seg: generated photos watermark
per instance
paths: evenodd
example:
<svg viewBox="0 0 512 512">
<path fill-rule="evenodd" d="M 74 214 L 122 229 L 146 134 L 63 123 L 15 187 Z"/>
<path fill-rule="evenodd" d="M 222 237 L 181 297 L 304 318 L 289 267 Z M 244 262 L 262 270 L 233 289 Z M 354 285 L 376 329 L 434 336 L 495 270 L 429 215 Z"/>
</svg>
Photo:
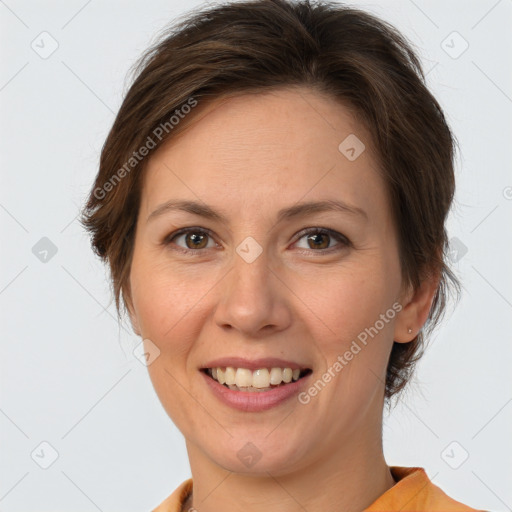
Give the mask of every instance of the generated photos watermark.
<svg viewBox="0 0 512 512">
<path fill-rule="evenodd" d="M 104 199 L 108 193 L 112 191 L 119 182 L 148 155 L 151 150 L 154 149 L 164 136 L 164 134 L 169 134 L 192 110 L 198 103 L 195 98 L 191 97 L 180 108 L 175 110 L 173 115 L 165 122 L 158 125 L 146 139 L 144 143 L 138 150 L 134 151 L 124 164 L 101 187 L 96 187 L 94 191 L 94 196 L 99 200 Z"/>
<path fill-rule="evenodd" d="M 366 328 L 358 334 L 357 339 L 352 341 L 349 349 L 345 351 L 343 355 L 340 354 L 332 365 L 305 391 L 298 394 L 298 401 L 302 404 L 308 404 L 312 397 L 316 396 L 336 375 L 343 370 L 356 355 L 360 353 L 362 349 L 367 345 L 369 336 L 373 339 L 385 326 L 391 320 L 403 309 L 402 305 L 397 301 L 383 314 L 381 314 L 379 319 L 371 326 Z M 364 346 L 362 347 L 358 344 L 357 340 Z"/>
</svg>

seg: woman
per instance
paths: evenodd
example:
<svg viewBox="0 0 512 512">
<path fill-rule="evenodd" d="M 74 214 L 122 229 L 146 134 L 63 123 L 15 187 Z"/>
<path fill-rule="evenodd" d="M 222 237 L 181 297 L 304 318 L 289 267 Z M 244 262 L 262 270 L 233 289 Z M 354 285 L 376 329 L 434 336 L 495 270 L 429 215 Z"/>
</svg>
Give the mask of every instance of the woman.
<svg viewBox="0 0 512 512">
<path fill-rule="evenodd" d="M 192 476 L 155 509 L 159 512 L 232 510 L 457 511 L 476 510 L 448 496 L 430 481 L 423 468 L 388 466 L 382 452 L 382 409 L 405 388 L 424 346 L 425 337 L 441 318 L 450 284 L 458 291 L 458 282 L 446 264 L 447 238 L 444 224 L 454 195 L 453 138 L 440 107 L 425 86 L 419 61 L 402 36 L 391 26 L 366 13 L 336 4 L 293 3 L 283 0 L 258 0 L 228 4 L 190 15 L 146 53 L 104 145 L 99 172 L 82 216 L 96 253 L 109 263 L 118 312 L 122 301 L 136 333 L 141 337 L 150 376 L 163 407 L 185 437 Z"/>
</svg>

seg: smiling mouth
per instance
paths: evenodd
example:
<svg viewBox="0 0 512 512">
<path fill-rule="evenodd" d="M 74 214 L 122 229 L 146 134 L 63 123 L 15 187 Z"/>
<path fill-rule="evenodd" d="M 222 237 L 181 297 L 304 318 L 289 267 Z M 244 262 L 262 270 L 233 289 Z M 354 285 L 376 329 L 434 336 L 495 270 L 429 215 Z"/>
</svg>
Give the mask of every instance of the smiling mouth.
<svg viewBox="0 0 512 512">
<path fill-rule="evenodd" d="M 234 391 L 251 392 L 264 392 L 298 381 L 313 372 L 308 368 L 291 370 L 291 368 L 264 368 L 253 371 L 245 368 L 223 367 L 215 368 L 203 368 L 201 371 L 220 384 Z"/>
</svg>

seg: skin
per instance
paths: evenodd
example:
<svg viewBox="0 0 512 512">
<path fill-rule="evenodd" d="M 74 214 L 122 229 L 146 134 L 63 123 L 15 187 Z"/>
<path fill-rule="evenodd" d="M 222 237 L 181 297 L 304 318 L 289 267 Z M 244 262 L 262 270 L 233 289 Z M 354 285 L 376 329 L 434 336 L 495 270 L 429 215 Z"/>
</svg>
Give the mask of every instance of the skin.
<svg viewBox="0 0 512 512">
<path fill-rule="evenodd" d="M 146 167 L 129 281 L 130 317 L 135 333 L 159 347 L 160 355 L 147 367 L 154 387 L 166 412 L 185 437 L 193 480 L 193 496 L 184 509 L 193 506 L 201 512 L 297 511 L 301 506 L 310 512 L 337 510 L 360 512 L 395 484 L 383 455 L 381 434 L 386 366 L 394 340 L 403 344 L 412 340 L 426 320 L 439 280 L 431 278 L 415 291 L 402 285 L 396 235 L 384 186 L 367 133 L 342 104 L 312 89 L 285 88 L 263 93 L 243 94 L 197 107 L 195 122 L 152 155 Z M 313 383 L 343 354 L 362 331 L 376 322 L 397 300 L 403 308 L 306 406 L 293 398 L 265 412 L 242 412 L 225 405 L 211 393 L 198 369 L 216 357 L 278 357 L 299 362 L 313 369 Z M 368 219 L 340 212 L 323 212 L 276 223 L 277 211 L 300 202 L 339 198 L 366 211 Z M 169 198 L 203 202 L 227 216 L 225 223 L 174 210 L 147 222 L 148 215 Z M 183 235 L 164 245 L 164 238 L 185 226 L 212 230 L 198 249 Z M 351 132 L 366 144 L 366 149 L 355 161 L 349 161 L 337 148 Z M 238 255 L 236 247 L 249 235 L 263 248 L 260 256 L 250 264 Z M 308 227 L 332 229 L 348 238 L 349 246 L 327 235 L 317 238 L 320 248 L 299 232 Z M 248 469 L 236 454 L 249 441 L 261 452 L 261 459 Z M 195 254 L 181 254 L 178 248 L 196 250 Z"/>
</svg>

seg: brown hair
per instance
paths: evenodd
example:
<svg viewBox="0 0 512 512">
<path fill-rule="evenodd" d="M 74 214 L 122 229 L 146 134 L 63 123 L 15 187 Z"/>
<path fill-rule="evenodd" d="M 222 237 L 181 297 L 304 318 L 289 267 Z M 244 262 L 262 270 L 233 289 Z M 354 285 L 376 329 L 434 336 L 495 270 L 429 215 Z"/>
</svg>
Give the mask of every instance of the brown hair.
<svg viewBox="0 0 512 512">
<path fill-rule="evenodd" d="M 181 131 L 193 116 L 185 117 L 195 104 L 237 93 L 265 91 L 271 88 L 298 86 L 314 88 L 351 107 L 368 131 L 384 177 L 397 233 L 403 282 L 416 288 L 430 272 L 441 277 L 427 321 L 413 342 L 393 344 L 387 370 L 385 396 L 388 400 L 404 388 L 424 351 L 425 335 L 430 333 L 443 316 L 450 282 L 459 296 L 460 284 L 445 262 L 449 244 L 444 226 L 453 198 L 455 185 L 453 166 L 455 142 L 439 104 L 428 90 L 419 60 L 410 45 L 394 27 L 366 12 L 331 2 L 316 3 L 306 0 L 293 3 L 287 0 L 256 0 L 230 3 L 188 13 L 146 51 L 134 69 L 136 77 L 127 93 L 101 152 L 99 171 L 79 221 L 90 234 L 94 252 L 109 264 L 117 311 L 120 319 L 120 294 L 125 307 L 130 304 L 129 277 L 143 173 L 148 152 Z"/>
</svg>

